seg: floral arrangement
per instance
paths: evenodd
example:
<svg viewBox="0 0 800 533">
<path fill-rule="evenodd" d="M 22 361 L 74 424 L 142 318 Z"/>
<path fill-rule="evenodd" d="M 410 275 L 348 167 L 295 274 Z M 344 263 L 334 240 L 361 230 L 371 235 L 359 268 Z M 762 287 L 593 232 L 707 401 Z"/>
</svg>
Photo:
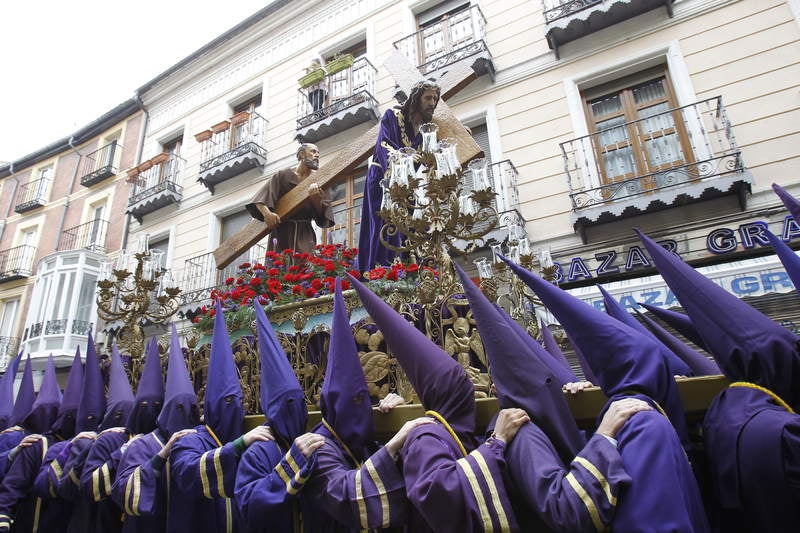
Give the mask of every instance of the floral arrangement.
<svg viewBox="0 0 800 533">
<path fill-rule="evenodd" d="M 267 251 L 263 263 L 243 263 L 239 265 L 235 276 L 228 277 L 221 285 L 211 291 L 212 304 L 220 299 L 225 312 L 226 323 L 231 331 L 248 327 L 254 318 L 252 303 L 255 299 L 268 311 L 274 307 L 334 293 L 336 277 L 342 278 L 342 287 L 345 291 L 351 287 L 344 274 L 348 273 L 358 279 L 364 279 L 373 291 L 380 294 L 396 290 L 412 290 L 419 281 L 420 265 L 397 261 L 390 266 L 374 268 L 363 275 L 352 267 L 358 252 L 356 248 L 348 248 L 341 244 L 317 245 L 312 253 L 299 253 L 287 248 L 281 252 Z M 212 330 L 216 311 L 213 305 L 202 307 L 192 320 L 196 328 L 204 332 Z"/>
</svg>

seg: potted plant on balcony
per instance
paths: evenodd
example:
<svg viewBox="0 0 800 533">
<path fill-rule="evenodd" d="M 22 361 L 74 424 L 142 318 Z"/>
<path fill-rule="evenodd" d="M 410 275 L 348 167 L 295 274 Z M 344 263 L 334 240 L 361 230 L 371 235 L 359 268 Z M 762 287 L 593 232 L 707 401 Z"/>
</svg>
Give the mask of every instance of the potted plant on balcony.
<svg viewBox="0 0 800 533">
<path fill-rule="evenodd" d="M 301 88 L 306 88 L 311 86 L 321 81 L 325 77 L 326 73 L 325 69 L 321 67 L 317 67 L 309 70 L 305 75 L 298 80 L 298 82 Z"/>
<path fill-rule="evenodd" d="M 326 64 L 326 69 L 329 74 L 333 74 L 339 72 L 348 68 L 352 66 L 354 62 L 354 58 L 352 54 L 336 55 L 331 61 Z"/>
</svg>

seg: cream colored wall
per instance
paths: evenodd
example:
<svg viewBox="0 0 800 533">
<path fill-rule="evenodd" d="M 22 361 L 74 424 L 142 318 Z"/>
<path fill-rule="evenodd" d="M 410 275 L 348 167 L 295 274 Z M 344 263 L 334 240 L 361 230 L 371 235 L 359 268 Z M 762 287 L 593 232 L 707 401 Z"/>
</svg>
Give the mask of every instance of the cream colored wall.
<svg viewBox="0 0 800 533">
<path fill-rule="evenodd" d="M 541 2 L 493 0 L 478 3 L 487 19 L 487 40 L 498 73 L 494 84 L 484 76 L 450 101 L 456 113 L 464 118 L 493 108 L 500 134 L 499 143 L 504 157 L 510 159 L 519 171 L 520 208 L 532 240 L 559 248 L 575 247 L 579 242 L 570 223 L 571 204 L 559 143 L 575 138 L 575 118 L 570 113 L 564 81 L 630 61 L 648 51 L 675 48 L 688 69 L 689 89 L 699 100 L 721 94 L 747 165 L 755 177 L 753 204 L 777 202 L 767 191 L 772 181 L 787 185 L 796 183 L 800 150 L 798 81 L 800 77 L 800 26 L 786 2 L 777 0 L 680 0 L 675 3 L 675 17 L 667 18 L 662 8 L 563 46 L 558 61 L 546 45 Z M 263 181 L 257 170 L 220 185 L 213 197 L 197 180 L 200 151 L 193 135 L 230 116 L 229 101 L 263 86 L 262 113 L 269 122 L 266 147 L 270 153 L 263 177 L 293 162 L 298 78 L 315 51 L 326 50 L 347 36 L 364 31 L 368 37 L 369 60 L 378 68 L 377 93 L 381 111 L 393 103 L 391 96 L 394 82 L 380 64 L 393 49 L 392 42 L 408 35 L 413 2 L 374 2 L 375 9 L 334 34 L 297 48 L 292 56 L 263 71 L 256 72 L 208 102 L 199 102 L 185 113 L 148 130 L 143 158 L 153 157 L 166 134 L 184 128 L 182 155 L 188 162 L 183 176 L 184 198 L 179 209 L 166 208 L 145 217 L 143 227 L 134 222 L 131 231 L 157 232 L 174 227 L 173 267 L 180 268 L 184 259 L 213 250 L 218 243 L 212 213 L 228 210 L 234 205 L 246 203 Z M 250 46 L 274 37 L 286 28 L 335 3 L 299 3 L 296 13 L 284 12 L 274 21 L 278 28 L 256 27 L 235 38 L 229 49 L 211 53 L 205 62 L 187 68 L 144 99 L 155 115 L 181 98 L 192 98 L 192 88 L 201 78 L 212 84 L 214 76 L 244 57 Z M 363 126 L 320 142 L 324 160 L 365 130 Z M 323 31 L 305 25 L 303 32 Z"/>
</svg>

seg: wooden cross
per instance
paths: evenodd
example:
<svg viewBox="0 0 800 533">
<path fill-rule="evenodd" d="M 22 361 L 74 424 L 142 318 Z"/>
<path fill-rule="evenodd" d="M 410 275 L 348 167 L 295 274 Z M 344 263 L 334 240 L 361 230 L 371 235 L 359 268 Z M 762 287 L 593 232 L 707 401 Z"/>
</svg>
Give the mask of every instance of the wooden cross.
<svg viewBox="0 0 800 533">
<path fill-rule="evenodd" d="M 372 154 L 380 128 L 380 122 L 356 140 L 340 151 L 323 166 L 278 200 L 275 211 L 283 220 L 287 220 L 297 211 L 308 196 L 308 187 L 315 182 L 322 188 L 333 186 L 344 179 Z M 468 61 L 462 61 L 451 66 L 447 73 L 437 82 L 441 88 L 441 98 L 434 112 L 433 120 L 439 127 L 439 138 L 453 137 L 457 143 L 457 152 L 461 165 L 484 154 L 469 132 L 455 116 L 445 101 L 479 76 Z M 241 230 L 226 240 L 213 252 L 217 268 L 221 270 L 264 238 L 271 231 L 264 222 L 253 219 Z M 384 63 L 384 67 L 392 74 L 398 86 L 408 92 L 413 84 L 424 79 L 420 73 L 401 52 L 395 51 Z"/>
</svg>

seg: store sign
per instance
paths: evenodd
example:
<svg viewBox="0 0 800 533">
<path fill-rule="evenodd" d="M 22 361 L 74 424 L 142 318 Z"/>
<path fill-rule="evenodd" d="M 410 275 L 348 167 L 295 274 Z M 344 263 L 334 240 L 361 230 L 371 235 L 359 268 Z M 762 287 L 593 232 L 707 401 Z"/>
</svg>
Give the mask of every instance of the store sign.
<svg viewBox="0 0 800 533">
<path fill-rule="evenodd" d="M 622 250 L 607 250 L 595 253 L 593 258 L 581 257 L 572 257 L 568 263 L 563 261 L 557 262 L 556 281 L 561 284 L 587 279 L 593 279 L 653 267 L 652 262 L 646 254 L 644 246 L 634 245 Z M 745 249 L 751 249 L 757 246 L 771 247 L 766 231 L 769 229 L 787 243 L 800 237 L 800 226 L 792 216 L 786 216 L 782 224 L 776 224 L 771 229 L 766 222 L 758 221 L 742 224 L 736 230 L 725 227 L 712 229 L 705 237 L 705 246 L 708 252 L 715 255 L 730 254 L 738 250 L 740 246 Z M 771 285 L 777 282 L 770 278 L 763 280 L 744 279 L 735 283 L 731 280 L 731 291 L 737 294 L 746 295 L 748 291 L 753 292 L 754 283 Z M 678 242 L 671 239 L 657 241 L 661 246 L 678 255 Z"/>
</svg>

